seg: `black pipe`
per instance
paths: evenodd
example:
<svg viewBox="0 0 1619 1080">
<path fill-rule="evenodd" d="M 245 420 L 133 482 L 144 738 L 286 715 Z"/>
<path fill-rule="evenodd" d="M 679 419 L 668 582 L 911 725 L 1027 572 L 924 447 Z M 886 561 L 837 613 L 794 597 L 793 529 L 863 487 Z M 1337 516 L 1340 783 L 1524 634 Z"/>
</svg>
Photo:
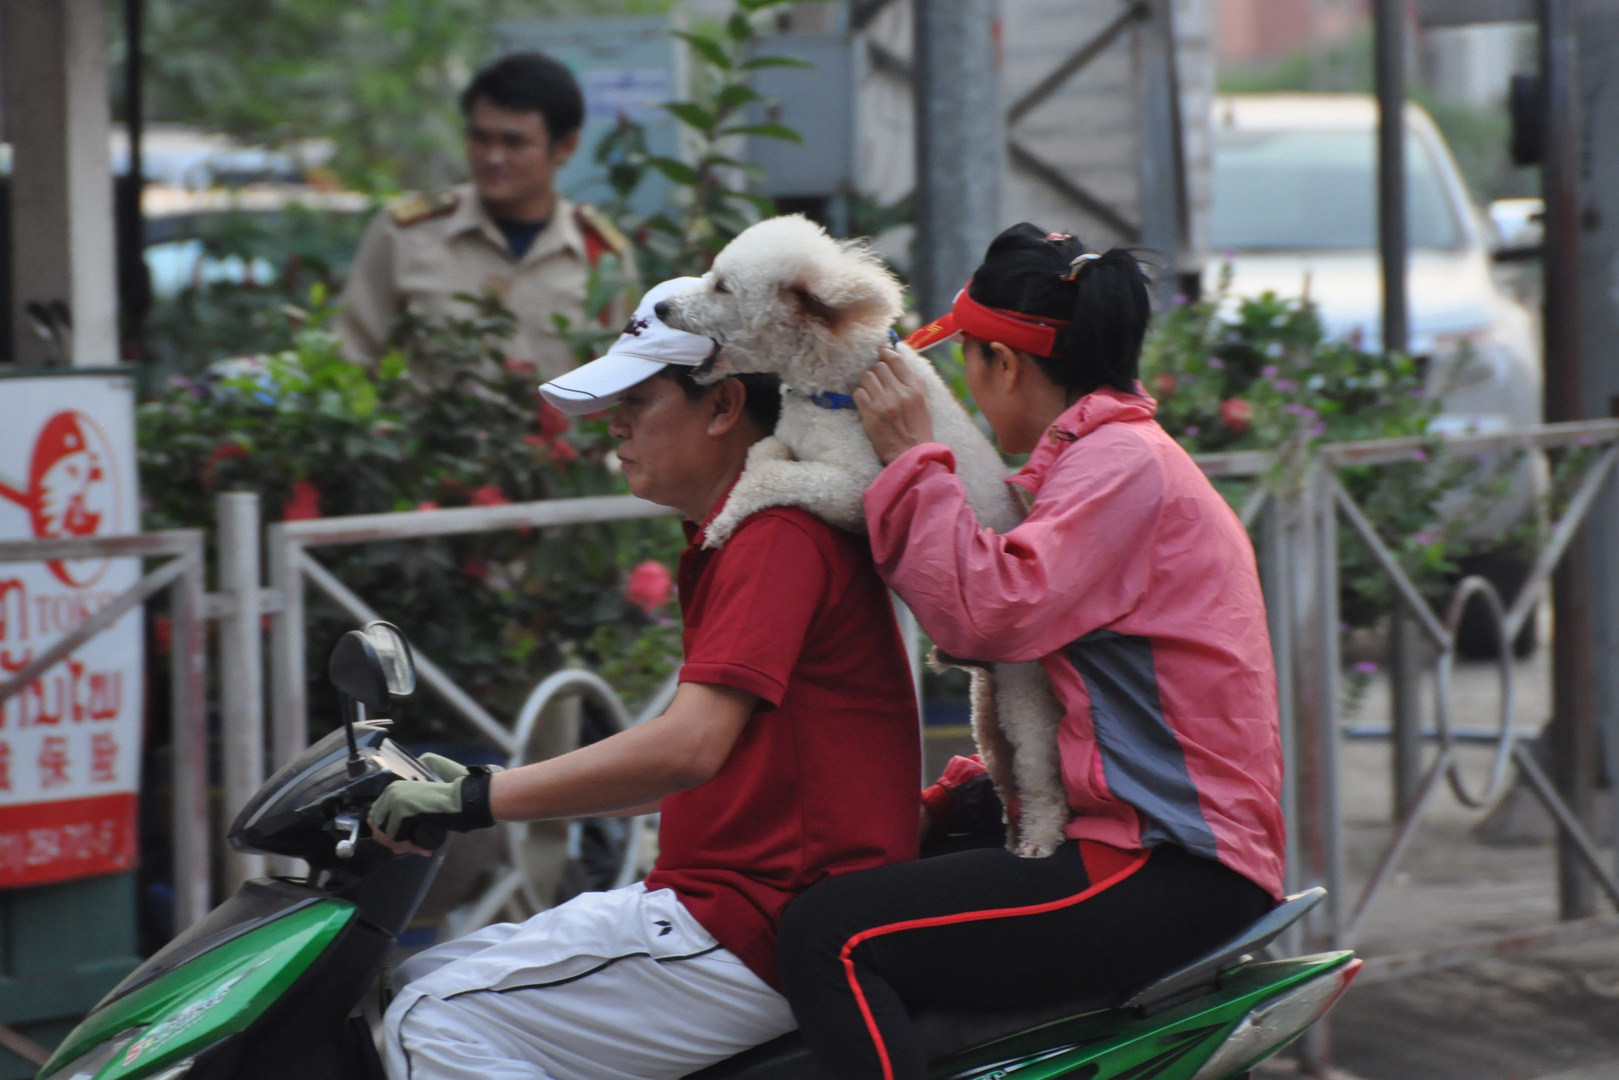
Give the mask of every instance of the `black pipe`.
<svg viewBox="0 0 1619 1080">
<path fill-rule="evenodd" d="M 144 332 L 151 301 L 149 275 L 143 258 L 146 240 L 141 200 L 144 186 L 143 142 L 144 116 L 143 75 L 144 0 L 122 0 L 125 46 L 124 81 L 125 124 L 128 143 L 128 169 L 115 185 L 119 300 L 123 360 L 139 361 L 144 355 Z"/>
</svg>

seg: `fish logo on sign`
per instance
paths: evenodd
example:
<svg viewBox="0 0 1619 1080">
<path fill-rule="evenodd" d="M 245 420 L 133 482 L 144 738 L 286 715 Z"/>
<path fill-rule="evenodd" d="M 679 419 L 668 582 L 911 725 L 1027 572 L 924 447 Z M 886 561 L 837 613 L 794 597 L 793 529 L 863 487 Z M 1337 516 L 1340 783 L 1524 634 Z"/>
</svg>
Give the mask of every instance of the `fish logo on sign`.
<svg viewBox="0 0 1619 1080">
<path fill-rule="evenodd" d="M 54 413 L 42 427 L 33 447 L 26 486 L 0 474 L 0 496 L 22 506 L 29 514 L 36 539 L 60 539 L 101 535 L 116 531 L 119 524 L 120 501 L 112 450 L 99 425 L 91 417 L 71 409 Z M 103 575 L 108 563 L 104 559 L 49 562 L 50 572 L 67 586 L 80 587 L 91 585 Z"/>
</svg>

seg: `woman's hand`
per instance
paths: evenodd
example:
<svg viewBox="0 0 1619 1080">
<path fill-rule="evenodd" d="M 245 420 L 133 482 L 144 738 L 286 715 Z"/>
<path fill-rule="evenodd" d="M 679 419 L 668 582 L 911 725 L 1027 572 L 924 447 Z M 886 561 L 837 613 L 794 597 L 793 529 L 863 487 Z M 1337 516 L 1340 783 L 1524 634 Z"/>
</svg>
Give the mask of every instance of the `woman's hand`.
<svg viewBox="0 0 1619 1080">
<path fill-rule="evenodd" d="M 879 348 L 877 364 L 864 375 L 853 396 L 869 438 L 880 460 L 885 466 L 914 446 L 933 441 L 933 431 L 924 380 L 905 366 L 896 351 Z"/>
</svg>

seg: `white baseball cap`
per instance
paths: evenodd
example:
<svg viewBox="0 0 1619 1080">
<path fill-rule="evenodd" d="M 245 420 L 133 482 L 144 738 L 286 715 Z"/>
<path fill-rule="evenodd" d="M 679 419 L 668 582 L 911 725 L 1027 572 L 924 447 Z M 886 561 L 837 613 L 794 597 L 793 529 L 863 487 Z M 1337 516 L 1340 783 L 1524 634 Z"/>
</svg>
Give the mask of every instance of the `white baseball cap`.
<svg viewBox="0 0 1619 1080">
<path fill-rule="evenodd" d="M 710 357 L 717 347 L 713 339 L 667 327 L 653 311 L 658 302 L 702 284 L 697 277 L 681 277 L 658 284 L 644 295 L 622 334 L 602 357 L 547 382 L 539 388 L 545 399 L 564 412 L 577 415 L 600 411 L 615 404 L 624 391 L 661 371 L 668 364 L 696 367 Z"/>
</svg>

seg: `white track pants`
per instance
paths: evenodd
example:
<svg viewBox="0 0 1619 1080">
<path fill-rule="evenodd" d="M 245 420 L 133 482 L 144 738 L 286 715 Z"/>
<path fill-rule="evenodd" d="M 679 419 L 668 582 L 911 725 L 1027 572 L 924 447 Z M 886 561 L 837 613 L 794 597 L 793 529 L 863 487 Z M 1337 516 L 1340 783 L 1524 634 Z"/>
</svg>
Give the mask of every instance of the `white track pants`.
<svg viewBox="0 0 1619 1080">
<path fill-rule="evenodd" d="M 419 953 L 402 965 L 395 980 L 402 988 L 385 1015 L 386 1070 L 390 1080 L 674 1080 L 796 1028 L 787 1001 L 714 940 L 669 889 L 649 891 L 639 884 L 615 891 L 587 893 L 523 923 L 497 925 Z"/>
</svg>

